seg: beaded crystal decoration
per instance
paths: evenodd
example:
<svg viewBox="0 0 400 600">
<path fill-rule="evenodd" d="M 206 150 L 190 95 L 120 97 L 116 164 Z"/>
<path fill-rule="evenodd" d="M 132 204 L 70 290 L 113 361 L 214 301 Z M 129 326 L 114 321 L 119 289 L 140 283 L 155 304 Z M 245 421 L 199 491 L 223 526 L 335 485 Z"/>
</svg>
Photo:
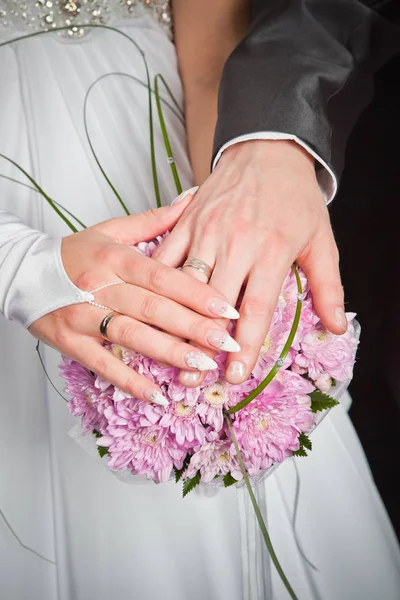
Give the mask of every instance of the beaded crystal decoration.
<svg viewBox="0 0 400 600">
<path fill-rule="evenodd" d="M 7 27 L 16 32 L 27 33 L 31 31 L 49 30 L 61 27 L 68 27 L 63 34 L 71 38 L 80 38 L 86 35 L 90 29 L 81 26 L 86 25 L 108 25 L 117 20 L 137 17 L 148 13 L 161 24 L 170 35 L 172 22 L 170 4 L 170 0 L 46 0 L 18 1 L 0 0 L 0 27 Z"/>
</svg>

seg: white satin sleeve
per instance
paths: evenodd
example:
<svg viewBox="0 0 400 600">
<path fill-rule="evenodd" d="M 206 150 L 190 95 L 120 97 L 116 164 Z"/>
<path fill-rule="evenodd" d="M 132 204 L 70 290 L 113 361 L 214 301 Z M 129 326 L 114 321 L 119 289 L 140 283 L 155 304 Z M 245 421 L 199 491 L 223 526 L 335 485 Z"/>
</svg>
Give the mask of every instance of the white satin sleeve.
<svg viewBox="0 0 400 600">
<path fill-rule="evenodd" d="M 61 238 L 53 238 L 46 234 L 28 227 L 15 216 L 0 209 L 0 311 L 9 319 L 17 321 L 27 328 L 35 321 L 41 317 L 57 309 L 73 304 L 86 302 L 94 299 L 92 293 L 82 291 L 71 282 L 63 266 L 61 255 Z"/>
</svg>

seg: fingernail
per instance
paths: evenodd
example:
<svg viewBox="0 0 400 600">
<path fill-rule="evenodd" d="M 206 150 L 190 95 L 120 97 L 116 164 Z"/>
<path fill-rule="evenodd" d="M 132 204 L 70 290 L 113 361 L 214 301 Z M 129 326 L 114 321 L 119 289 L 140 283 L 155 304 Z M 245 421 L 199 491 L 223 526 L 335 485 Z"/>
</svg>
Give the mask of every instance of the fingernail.
<svg viewBox="0 0 400 600">
<path fill-rule="evenodd" d="M 235 384 L 239 384 L 243 382 L 245 378 L 246 373 L 245 366 L 242 362 L 238 361 L 232 361 L 229 365 L 226 374 L 226 376 L 229 382 Z"/>
<path fill-rule="evenodd" d="M 186 198 L 189 194 L 191 195 L 195 195 L 199 188 L 199 186 L 195 186 L 183 192 L 180 195 L 171 202 L 171 206 L 172 206 L 180 202 Z"/>
<path fill-rule="evenodd" d="M 195 372 L 181 371 L 180 377 L 180 381 L 182 385 L 190 387 L 194 387 L 199 383 L 200 379 L 200 374 L 199 372 Z"/>
<path fill-rule="evenodd" d="M 346 316 L 344 311 L 342 307 L 337 307 L 335 311 L 335 316 L 337 325 L 345 332 L 347 330 L 348 324 Z"/>
<path fill-rule="evenodd" d="M 185 355 L 185 362 L 189 367 L 194 368 L 200 371 L 205 371 L 214 370 L 218 368 L 218 364 L 211 358 L 202 352 L 197 352 L 193 351 L 189 352 Z"/>
<path fill-rule="evenodd" d="M 156 390 L 149 389 L 145 389 L 143 393 L 144 397 L 150 402 L 163 406 L 167 406 L 170 404 L 169 403 L 166 397 L 160 392 Z"/>
<path fill-rule="evenodd" d="M 218 298 L 214 298 L 209 301 L 208 307 L 211 312 L 216 315 L 226 318 L 231 319 L 238 319 L 240 316 L 239 312 L 232 306 L 227 302 L 222 299 Z"/>
<path fill-rule="evenodd" d="M 216 348 L 220 349 L 227 352 L 237 352 L 241 349 L 239 345 L 229 334 L 224 331 L 216 330 L 210 330 L 207 336 L 207 340 L 210 344 Z"/>
</svg>

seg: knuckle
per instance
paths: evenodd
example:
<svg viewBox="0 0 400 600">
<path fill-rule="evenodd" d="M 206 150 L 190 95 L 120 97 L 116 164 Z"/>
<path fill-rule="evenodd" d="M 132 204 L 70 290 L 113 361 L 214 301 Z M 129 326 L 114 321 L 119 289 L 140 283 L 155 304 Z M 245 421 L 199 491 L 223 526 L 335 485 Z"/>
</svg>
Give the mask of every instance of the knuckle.
<svg viewBox="0 0 400 600">
<path fill-rule="evenodd" d="M 208 325 L 204 319 L 199 318 L 195 318 L 188 326 L 188 339 L 195 341 L 202 341 L 201 337 L 205 339 L 208 329 Z M 207 345 L 208 347 L 208 342 Z"/>
<path fill-rule="evenodd" d="M 77 278 L 75 282 L 74 282 L 77 287 L 85 291 L 89 291 L 96 288 L 98 284 L 98 281 L 94 276 L 93 272 L 89 271 L 83 271 Z"/>
<path fill-rule="evenodd" d="M 168 350 L 168 363 L 174 365 L 178 366 L 184 363 L 184 355 L 187 349 L 182 341 L 175 341 L 171 343 L 171 344 Z"/>
<path fill-rule="evenodd" d="M 93 360 L 90 368 L 97 374 L 102 376 L 106 378 L 108 370 L 108 363 L 107 361 L 104 357 L 100 356 L 102 357 L 97 357 Z"/>
<path fill-rule="evenodd" d="M 121 384 L 121 388 L 126 391 L 133 396 L 136 397 L 138 393 L 138 383 L 136 380 L 136 378 L 131 376 L 132 375 L 127 375 L 126 377 Z"/>
<path fill-rule="evenodd" d="M 150 295 L 146 295 L 143 300 L 141 305 L 140 312 L 141 316 L 147 321 L 154 321 L 159 311 L 160 305 L 160 300 L 155 296 Z"/>
<path fill-rule="evenodd" d="M 116 245 L 114 244 L 105 244 L 100 247 L 97 253 L 97 259 L 100 263 L 101 264 L 110 264 L 114 258 L 115 254 Z"/>
<path fill-rule="evenodd" d="M 324 285 L 324 291 L 327 296 L 327 297 L 334 298 L 343 298 L 344 296 L 344 292 L 342 284 L 338 281 L 333 281 L 335 282 L 329 282 Z"/>
<path fill-rule="evenodd" d="M 148 274 L 148 280 L 150 288 L 157 291 L 163 288 L 165 283 L 166 275 L 164 269 L 159 266 L 152 266 Z"/>
<path fill-rule="evenodd" d="M 137 335 L 137 327 L 134 323 L 128 322 L 122 322 L 118 327 L 116 333 L 116 337 L 119 343 L 123 346 L 132 348 L 135 342 Z"/>
</svg>

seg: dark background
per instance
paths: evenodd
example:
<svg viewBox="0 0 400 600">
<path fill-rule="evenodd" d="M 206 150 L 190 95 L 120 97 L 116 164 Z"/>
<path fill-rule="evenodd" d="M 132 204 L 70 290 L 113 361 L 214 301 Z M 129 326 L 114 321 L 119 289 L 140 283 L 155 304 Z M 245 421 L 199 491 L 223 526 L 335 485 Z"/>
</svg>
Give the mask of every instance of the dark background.
<svg viewBox="0 0 400 600">
<path fill-rule="evenodd" d="M 400 538 L 400 411 L 400 56 L 397 56 L 375 76 L 375 99 L 361 116 L 347 146 L 345 168 L 339 192 L 330 209 L 333 228 L 341 256 L 341 270 L 346 300 L 346 310 L 357 312 L 357 316 L 362 328 L 360 345 L 352 384 L 350 389 L 353 399 L 350 415 L 363 445 L 376 482 L 397 533 Z"/>
</svg>

